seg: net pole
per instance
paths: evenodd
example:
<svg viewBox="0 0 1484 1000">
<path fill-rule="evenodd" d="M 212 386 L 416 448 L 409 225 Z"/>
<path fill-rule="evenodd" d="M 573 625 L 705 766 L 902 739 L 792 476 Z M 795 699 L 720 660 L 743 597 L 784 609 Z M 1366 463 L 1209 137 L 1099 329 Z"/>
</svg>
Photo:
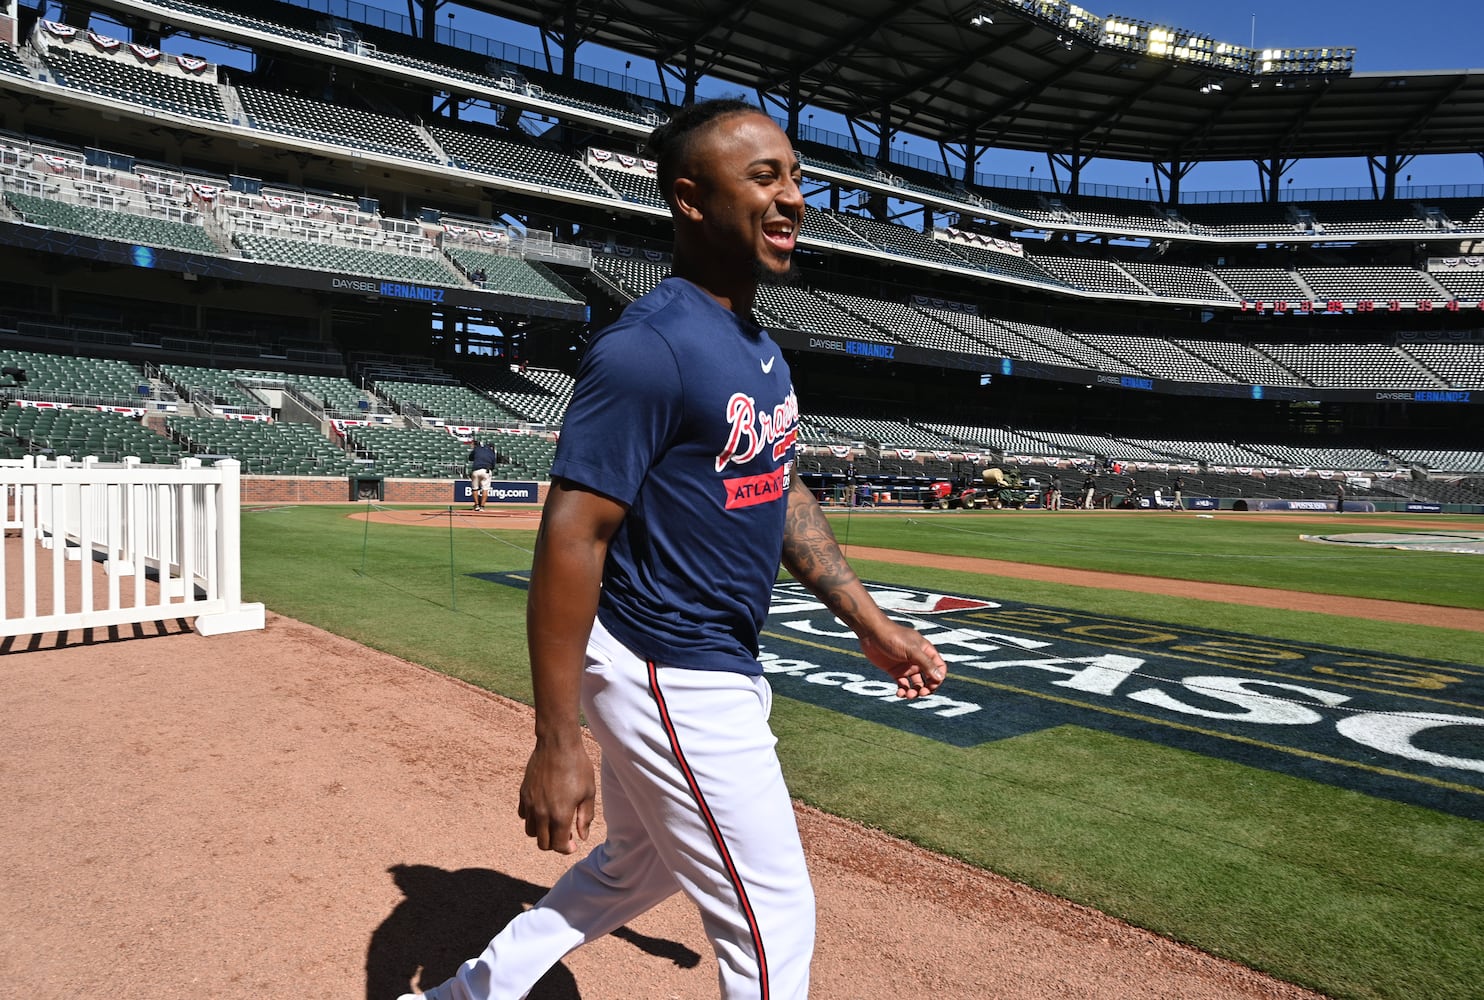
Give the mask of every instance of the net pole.
<svg viewBox="0 0 1484 1000">
<path fill-rule="evenodd" d="M 454 522 L 453 517 L 454 509 L 451 504 L 447 509 L 448 515 L 449 537 L 449 545 L 450 591 L 452 610 L 457 612 L 454 530 Z"/>
<path fill-rule="evenodd" d="M 363 534 L 363 543 L 360 569 L 358 575 L 365 576 L 365 571 L 369 533 L 369 525 L 371 520 L 372 506 L 370 498 L 368 496 L 364 515 Z"/>
</svg>

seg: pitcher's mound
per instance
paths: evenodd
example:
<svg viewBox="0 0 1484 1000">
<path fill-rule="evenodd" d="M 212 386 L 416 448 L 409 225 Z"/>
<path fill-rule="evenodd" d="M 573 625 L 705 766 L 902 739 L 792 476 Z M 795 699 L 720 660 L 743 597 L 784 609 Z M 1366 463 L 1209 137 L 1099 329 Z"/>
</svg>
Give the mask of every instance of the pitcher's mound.
<svg viewBox="0 0 1484 1000">
<path fill-rule="evenodd" d="M 1484 532 L 1464 531 L 1434 532 L 1384 533 L 1380 532 L 1327 535 L 1300 535 L 1301 540 L 1362 547 L 1463 553 L 1470 554 L 1484 554 Z"/>
</svg>

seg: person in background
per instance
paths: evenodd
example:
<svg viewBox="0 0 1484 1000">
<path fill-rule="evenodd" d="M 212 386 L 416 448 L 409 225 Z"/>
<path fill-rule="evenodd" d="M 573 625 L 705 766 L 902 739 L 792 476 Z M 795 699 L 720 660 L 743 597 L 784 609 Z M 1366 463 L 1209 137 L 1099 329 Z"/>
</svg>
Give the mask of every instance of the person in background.
<svg viewBox="0 0 1484 1000">
<path fill-rule="evenodd" d="M 476 440 L 475 444 L 468 457 L 468 462 L 470 467 L 471 491 L 474 511 L 483 511 L 485 504 L 493 472 L 497 462 L 497 454 L 487 443 Z"/>
</svg>

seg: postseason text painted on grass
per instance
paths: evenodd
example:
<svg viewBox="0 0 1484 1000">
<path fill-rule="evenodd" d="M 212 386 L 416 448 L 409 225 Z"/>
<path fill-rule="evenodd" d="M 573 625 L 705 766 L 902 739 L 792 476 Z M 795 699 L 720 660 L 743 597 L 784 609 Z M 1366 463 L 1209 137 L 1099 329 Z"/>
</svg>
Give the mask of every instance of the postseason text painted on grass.
<svg viewBox="0 0 1484 1000">
<path fill-rule="evenodd" d="M 950 680 L 933 696 L 909 700 L 895 698 L 895 685 L 861 657 L 853 635 L 803 587 L 787 581 L 776 586 L 760 657 L 776 693 L 957 745 L 970 746 L 1064 725 L 1089 727 L 1465 816 L 1484 819 L 1484 668 L 1357 651 L 1332 646 L 1122 619 L 986 597 L 938 594 L 868 583 L 874 598 L 893 618 L 924 633 L 950 663 Z"/>
<path fill-rule="evenodd" d="M 1415 657 L 1380 654 L 1327 645 L 1118 618 L 994 597 L 944 594 L 867 582 L 872 597 L 892 618 L 918 630 L 933 642 L 950 666 L 950 677 L 936 694 L 909 700 L 895 697 L 896 684 L 863 658 L 853 634 L 801 585 L 783 581 L 775 586 L 759 657 L 776 694 L 964 748 L 1064 726 L 1082 726 L 1476 819 L 1484 819 L 1484 666 L 1428 661 L 1422 648 Z M 527 573 L 475 574 L 496 582 L 525 588 Z"/>
</svg>

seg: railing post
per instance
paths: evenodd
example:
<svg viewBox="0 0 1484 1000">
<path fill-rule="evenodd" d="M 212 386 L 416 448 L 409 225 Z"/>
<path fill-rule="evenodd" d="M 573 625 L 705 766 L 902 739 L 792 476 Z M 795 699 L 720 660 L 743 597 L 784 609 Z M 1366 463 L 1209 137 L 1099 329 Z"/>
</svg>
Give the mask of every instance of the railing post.
<svg viewBox="0 0 1484 1000">
<path fill-rule="evenodd" d="M 216 531 L 215 577 L 219 581 L 223 610 L 222 614 L 197 616 L 194 627 L 198 633 L 208 636 L 226 632 L 265 628 L 265 610 L 262 604 L 243 604 L 241 600 L 240 501 L 241 465 L 235 458 L 218 461 L 215 467 L 221 474 L 220 483 L 214 487 Z"/>
</svg>

